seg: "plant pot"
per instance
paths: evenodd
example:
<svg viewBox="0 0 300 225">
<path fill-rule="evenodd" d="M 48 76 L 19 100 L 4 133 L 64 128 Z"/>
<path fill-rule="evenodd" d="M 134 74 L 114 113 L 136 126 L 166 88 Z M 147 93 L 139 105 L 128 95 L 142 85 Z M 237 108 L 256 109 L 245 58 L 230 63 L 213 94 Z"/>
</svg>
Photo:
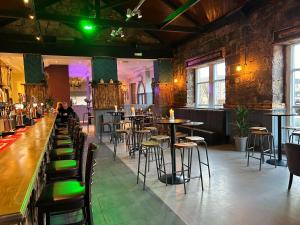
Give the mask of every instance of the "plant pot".
<svg viewBox="0 0 300 225">
<path fill-rule="evenodd" d="M 235 142 L 236 150 L 241 151 L 246 151 L 247 139 L 247 137 L 241 137 L 235 136 L 237 137 L 234 137 Z"/>
</svg>

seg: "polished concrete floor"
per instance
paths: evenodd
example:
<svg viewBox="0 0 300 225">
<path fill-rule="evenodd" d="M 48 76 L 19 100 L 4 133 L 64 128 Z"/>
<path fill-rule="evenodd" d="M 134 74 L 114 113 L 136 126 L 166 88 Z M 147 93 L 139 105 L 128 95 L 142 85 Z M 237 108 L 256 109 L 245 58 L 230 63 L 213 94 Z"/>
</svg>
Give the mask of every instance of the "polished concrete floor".
<svg viewBox="0 0 300 225">
<path fill-rule="evenodd" d="M 158 181 L 155 167 L 155 163 L 151 163 L 150 171 L 146 183 L 147 187 L 145 191 L 142 191 L 142 182 L 137 185 L 135 179 L 128 179 L 133 189 L 117 197 L 122 202 L 122 198 L 129 200 L 125 206 L 120 206 L 119 213 L 122 214 L 133 204 L 140 204 L 140 206 L 146 213 L 149 209 L 144 198 L 140 193 L 149 194 L 161 200 L 162 208 L 166 204 L 185 224 L 194 225 L 295 225 L 300 225 L 300 178 L 295 176 L 291 192 L 287 191 L 289 172 L 287 167 L 275 167 L 268 164 L 263 164 L 262 171 L 259 171 L 259 161 L 254 159 L 250 159 L 250 166 L 246 167 L 245 153 L 234 151 L 234 146 L 228 145 L 209 147 L 209 156 L 211 167 L 211 178 L 209 178 L 207 168 L 203 166 L 203 171 L 204 191 L 201 190 L 201 184 L 198 178 L 193 180 L 187 184 L 187 194 L 184 194 L 183 185 L 166 185 Z M 126 152 L 125 145 L 122 143 L 118 145 L 117 160 L 115 163 L 112 158 L 112 152 L 105 154 L 107 166 L 112 170 L 114 167 L 119 168 L 119 161 L 122 161 L 131 171 L 127 173 L 137 174 L 137 158 L 128 157 L 128 152 Z M 120 218 L 116 215 L 120 223 L 130 225 L 137 222 L 131 222 L 134 217 L 134 213 L 127 213 L 124 217 Z M 197 159 L 194 154 L 193 159 L 193 167 L 192 174 L 196 175 L 198 171 Z M 101 192 L 101 182 L 93 187 L 93 193 Z M 106 185 L 118 186 L 122 190 L 122 184 L 111 180 L 111 184 L 104 184 Z M 112 146 L 109 142 L 109 138 L 104 138 L 103 143 L 112 150 Z M 167 161 L 170 161 L 170 151 L 166 149 L 165 153 Z M 127 176 L 122 172 L 114 174 L 115 177 Z M 142 224 L 153 224 L 153 221 L 149 220 L 139 223 Z M 90 140 L 92 140 L 93 132 L 90 132 Z M 96 179 L 101 180 L 101 176 L 96 175 Z M 202 158 L 204 158 L 204 151 L 202 150 Z M 177 161 L 179 161 L 179 154 L 177 154 Z M 93 216 L 97 218 L 98 212 Z M 107 206 L 102 205 L 104 209 Z"/>
</svg>

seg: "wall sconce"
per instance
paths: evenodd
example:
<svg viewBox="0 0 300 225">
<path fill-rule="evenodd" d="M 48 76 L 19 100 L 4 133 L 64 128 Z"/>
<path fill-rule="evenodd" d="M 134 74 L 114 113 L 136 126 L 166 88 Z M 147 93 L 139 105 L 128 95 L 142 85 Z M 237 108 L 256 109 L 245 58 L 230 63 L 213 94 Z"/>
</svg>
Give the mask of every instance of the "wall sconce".
<svg viewBox="0 0 300 225">
<path fill-rule="evenodd" d="M 236 66 L 236 71 L 238 72 L 242 71 L 242 66 L 240 64 Z"/>
</svg>

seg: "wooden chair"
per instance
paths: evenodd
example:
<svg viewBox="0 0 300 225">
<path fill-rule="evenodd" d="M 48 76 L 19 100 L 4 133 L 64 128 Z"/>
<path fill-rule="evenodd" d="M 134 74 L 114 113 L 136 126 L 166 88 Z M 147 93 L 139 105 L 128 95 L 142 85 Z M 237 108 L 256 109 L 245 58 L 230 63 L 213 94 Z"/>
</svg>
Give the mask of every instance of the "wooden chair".
<svg viewBox="0 0 300 225">
<path fill-rule="evenodd" d="M 288 190 L 290 190 L 292 185 L 293 179 L 293 175 L 300 176 L 300 145 L 296 144 L 288 143 L 285 145 L 285 149 L 287 156 L 287 163 L 290 173 L 289 183 L 288 186 Z"/>
</svg>

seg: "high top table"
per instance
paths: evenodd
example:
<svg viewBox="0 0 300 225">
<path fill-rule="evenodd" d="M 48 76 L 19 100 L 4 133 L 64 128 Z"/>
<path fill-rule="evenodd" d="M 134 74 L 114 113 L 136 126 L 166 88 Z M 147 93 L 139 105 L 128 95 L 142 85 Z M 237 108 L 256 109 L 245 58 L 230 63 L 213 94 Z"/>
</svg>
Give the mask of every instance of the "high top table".
<svg viewBox="0 0 300 225">
<path fill-rule="evenodd" d="M 274 159 L 267 160 L 266 162 L 272 165 L 274 165 L 276 161 L 276 165 L 278 166 L 283 166 L 285 167 L 287 165 L 285 160 L 284 162 L 282 159 L 282 134 L 281 129 L 282 129 L 281 125 L 282 121 L 282 117 L 292 116 L 296 116 L 298 114 L 292 113 L 267 113 L 264 115 L 268 116 L 277 117 L 277 125 L 278 141 L 277 139 L 278 147 L 278 157 L 276 160 Z"/>
<path fill-rule="evenodd" d="M 171 143 L 170 142 L 171 155 L 172 173 L 166 175 L 167 177 L 167 183 L 170 184 L 180 184 L 184 183 L 184 181 L 182 177 L 176 175 L 176 157 L 174 145 L 176 141 L 176 125 L 184 124 L 185 123 L 189 122 L 188 120 L 178 119 L 172 120 L 166 119 L 162 119 L 164 120 L 160 120 L 156 123 L 160 124 L 169 125 L 170 129 L 170 133 Z M 161 176 L 160 181 L 164 183 L 166 182 L 165 175 L 164 176 Z"/>
</svg>

